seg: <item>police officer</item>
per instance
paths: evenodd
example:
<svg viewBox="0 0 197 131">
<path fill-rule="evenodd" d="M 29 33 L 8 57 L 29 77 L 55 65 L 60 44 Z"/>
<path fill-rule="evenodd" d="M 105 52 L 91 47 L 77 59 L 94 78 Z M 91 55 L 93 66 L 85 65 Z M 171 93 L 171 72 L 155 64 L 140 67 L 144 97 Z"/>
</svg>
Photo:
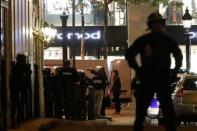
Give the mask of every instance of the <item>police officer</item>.
<svg viewBox="0 0 197 131">
<path fill-rule="evenodd" d="M 44 88 L 44 92 L 45 100 L 44 98 L 45 102 L 45 107 L 46 117 L 52 117 L 53 115 L 53 95 L 52 82 L 51 73 L 51 69 L 49 68 L 45 68 L 43 71 Z"/>
<path fill-rule="evenodd" d="M 87 118 L 88 112 L 87 106 L 88 108 L 88 98 L 87 96 L 88 86 L 92 85 L 91 84 L 91 80 L 86 74 L 83 70 L 81 71 L 79 71 L 80 81 L 79 88 L 80 92 L 80 96 L 79 100 L 80 98 L 79 109 L 80 109 L 79 112 L 79 119 L 84 120 L 88 119 Z"/>
<path fill-rule="evenodd" d="M 101 115 L 101 111 L 103 99 L 106 86 L 107 86 L 107 80 L 106 75 L 105 75 L 103 70 L 105 69 L 100 68 L 97 73 L 91 72 L 95 74 L 95 75 L 92 79 L 92 85 L 95 90 L 96 98 L 96 116 L 97 118 L 101 118 L 102 117 Z"/>
<path fill-rule="evenodd" d="M 12 87 L 11 91 L 12 97 L 12 123 L 14 127 L 16 124 L 16 119 L 18 124 L 19 124 L 26 119 L 27 119 L 28 115 L 27 113 L 29 113 L 28 108 L 29 103 L 28 102 L 28 90 L 30 90 L 30 86 L 31 74 L 32 72 L 30 68 L 30 64 L 27 63 L 27 59 L 26 55 L 22 54 L 18 54 L 16 58 L 16 62 L 17 63 L 13 64 L 12 75 Z M 17 116 L 17 119 L 14 117 Z"/>
<path fill-rule="evenodd" d="M 76 119 L 76 105 L 79 103 L 74 103 L 74 101 L 76 97 L 74 94 L 75 94 L 75 91 L 79 83 L 79 75 L 76 69 L 72 67 L 71 68 L 71 64 L 69 60 L 65 60 L 64 63 L 64 67 L 61 73 L 61 77 L 63 90 L 64 96 L 63 94 L 64 100 L 64 110 L 66 118 L 67 119 L 72 119 L 72 120 Z"/>
<path fill-rule="evenodd" d="M 176 76 L 177 71 L 178 71 L 182 64 L 182 54 L 176 42 L 168 36 L 163 33 L 165 25 L 165 21 L 162 17 L 158 12 L 154 12 L 148 16 L 147 22 L 148 28 L 150 32 L 140 37 L 136 40 L 134 42 L 129 48 L 126 52 L 125 56 L 128 62 L 129 66 L 135 70 L 137 77 L 141 79 L 142 85 L 136 88 L 136 119 L 134 125 L 134 131 L 143 131 L 143 123 L 150 103 L 153 97 L 154 93 L 157 93 L 158 98 L 160 103 L 164 118 L 164 123 L 167 131 L 176 131 L 175 114 L 171 97 L 170 80 L 171 76 L 170 72 L 171 58 L 170 59 L 171 53 L 175 60 L 175 66 L 173 71 L 172 76 Z M 140 53 L 141 61 L 141 66 L 137 64 L 136 57 Z"/>
<path fill-rule="evenodd" d="M 115 113 L 118 114 L 120 113 L 121 107 L 120 99 L 121 89 L 121 81 L 120 79 L 118 70 L 112 70 L 111 79 L 111 87 L 113 95 L 115 106 Z"/>
<path fill-rule="evenodd" d="M 61 67 L 59 67 L 55 69 L 54 77 L 53 75 L 51 79 L 52 83 L 51 85 L 52 87 L 53 93 L 53 97 L 54 113 L 54 117 L 57 118 L 62 118 L 63 112 L 62 110 L 64 109 L 64 104 L 63 100 L 64 102 L 63 91 L 63 86 L 61 78 L 62 78 L 61 76 L 63 68 Z"/>
</svg>

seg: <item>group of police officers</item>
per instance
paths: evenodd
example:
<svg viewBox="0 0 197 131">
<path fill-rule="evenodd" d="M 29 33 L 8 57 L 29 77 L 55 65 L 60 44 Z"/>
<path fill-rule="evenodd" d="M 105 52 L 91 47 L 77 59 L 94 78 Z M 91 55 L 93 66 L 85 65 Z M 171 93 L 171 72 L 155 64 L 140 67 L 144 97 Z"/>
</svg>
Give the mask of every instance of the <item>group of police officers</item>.
<svg viewBox="0 0 197 131">
<path fill-rule="evenodd" d="M 103 100 L 105 89 L 109 84 L 108 80 L 103 67 L 96 69 L 86 69 L 94 75 L 91 79 L 86 75 L 84 71 L 71 67 L 71 64 L 69 60 L 65 60 L 63 67 L 56 68 L 54 74 L 50 68 L 45 68 L 43 71 L 44 84 L 45 112 L 46 117 L 64 118 L 70 120 L 81 120 L 94 119 L 97 117 L 105 115 L 105 103 Z M 11 111 L 11 116 L 12 126 L 15 127 L 19 124 L 33 117 L 39 117 L 39 101 L 38 92 L 39 88 L 37 67 L 32 73 L 31 67 L 25 54 L 18 54 L 15 62 L 12 63 L 12 76 L 10 77 L 10 81 Z M 34 87 L 31 87 L 31 76 L 33 72 L 35 79 L 34 83 Z M 32 98 L 34 98 L 34 112 L 32 109 Z M 32 97 L 32 88 L 34 88 L 34 97 Z"/>
<path fill-rule="evenodd" d="M 104 94 L 105 90 L 109 83 L 107 78 L 103 67 L 99 68 L 98 70 L 88 69 L 87 70 L 94 75 L 91 79 L 81 70 L 76 70 L 75 68 L 71 67 L 71 64 L 69 60 L 65 60 L 62 68 L 60 67 L 55 69 L 55 73 L 52 73 L 50 68 L 45 68 L 43 72 L 44 76 L 45 106 L 46 113 L 46 117 L 64 118 L 70 120 L 79 120 L 94 119 L 102 115 L 103 117 L 105 114 L 105 105 L 103 101 Z"/>
</svg>

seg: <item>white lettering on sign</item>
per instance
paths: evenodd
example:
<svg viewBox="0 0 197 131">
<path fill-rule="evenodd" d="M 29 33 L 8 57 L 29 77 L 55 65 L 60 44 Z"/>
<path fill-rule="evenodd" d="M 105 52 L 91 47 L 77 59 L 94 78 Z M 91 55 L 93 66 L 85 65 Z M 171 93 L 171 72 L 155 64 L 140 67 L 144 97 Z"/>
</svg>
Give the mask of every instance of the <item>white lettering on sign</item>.
<svg viewBox="0 0 197 131">
<path fill-rule="evenodd" d="M 90 39 L 97 40 L 101 39 L 101 32 L 100 31 L 96 31 L 98 32 L 90 33 L 85 32 L 84 35 L 84 39 Z M 82 33 L 74 33 L 74 34 L 76 38 L 77 39 L 81 39 L 82 37 Z M 68 40 L 72 39 L 73 35 L 73 33 L 69 33 L 71 32 L 67 33 L 66 37 L 67 35 L 67 39 L 70 39 Z M 58 35 L 57 33 L 57 38 L 62 40 L 63 38 L 63 33 L 59 33 Z"/>
<path fill-rule="evenodd" d="M 63 33 L 59 33 L 56 35 L 58 39 L 62 40 L 63 38 Z"/>
<path fill-rule="evenodd" d="M 190 39 L 192 39 L 196 38 L 197 40 L 197 32 L 188 32 L 189 35 L 190 33 Z"/>
</svg>

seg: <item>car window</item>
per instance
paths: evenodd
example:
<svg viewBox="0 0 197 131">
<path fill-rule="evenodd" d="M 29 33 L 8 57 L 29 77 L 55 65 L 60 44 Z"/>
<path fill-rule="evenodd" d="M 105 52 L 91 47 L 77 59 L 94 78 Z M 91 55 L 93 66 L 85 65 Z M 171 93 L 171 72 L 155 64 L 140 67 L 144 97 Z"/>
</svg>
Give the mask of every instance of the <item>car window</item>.
<svg viewBox="0 0 197 131">
<path fill-rule="evenodd" d="M 189 78 L 185 80 L 184 85 L 184 90 L 197 90 L 197 79 L 195 79 Z"/>
</svg>

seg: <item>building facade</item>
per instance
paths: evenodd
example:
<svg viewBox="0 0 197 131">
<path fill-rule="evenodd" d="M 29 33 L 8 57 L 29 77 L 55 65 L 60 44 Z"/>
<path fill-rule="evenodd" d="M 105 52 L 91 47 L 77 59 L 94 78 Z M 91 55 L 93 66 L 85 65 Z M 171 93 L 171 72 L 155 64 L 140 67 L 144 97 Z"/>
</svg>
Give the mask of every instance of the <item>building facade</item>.
<svg viewBox="0 0 197 131">
<path fill-rule="evenodd" d="M 21 53 L 26 55 L 28 59 L 29 64 L 31 65 L 32 73 L 32 86 L 31 90 L 32 94 L 31 102 L 32 104 L 31 117 L 33 117 L 34 107 L 34 97 L 35 93 L 34 88 L 34 66 L 35 64 L 41 67 L 38 58 L 40 55 L 35 47 L 39 45 L 35 43 L 35 39 L 33 38 L 32 29 L 37 28 L 38 29 L 42 27 L 41 22 L 43 18 L 42 14 L 43 14 L 41 9 L 43 4 L 43 0 L 1 0 L 1 77 L 0 96 L 1 100 L 0 105 L 0 127 L 5 128 L 11 126 L 11 112 L 12 104 L 11 100 L 12 94 L 10 93 L 11 87 L 11 83 L 10 83 L 12 76 L 12 66 L 15 62 L 17 54 Z M 40 67 L 40 75 L 42 70 Z M 42 109 L 39 106 L 38 108 Z"/>
</svg>

